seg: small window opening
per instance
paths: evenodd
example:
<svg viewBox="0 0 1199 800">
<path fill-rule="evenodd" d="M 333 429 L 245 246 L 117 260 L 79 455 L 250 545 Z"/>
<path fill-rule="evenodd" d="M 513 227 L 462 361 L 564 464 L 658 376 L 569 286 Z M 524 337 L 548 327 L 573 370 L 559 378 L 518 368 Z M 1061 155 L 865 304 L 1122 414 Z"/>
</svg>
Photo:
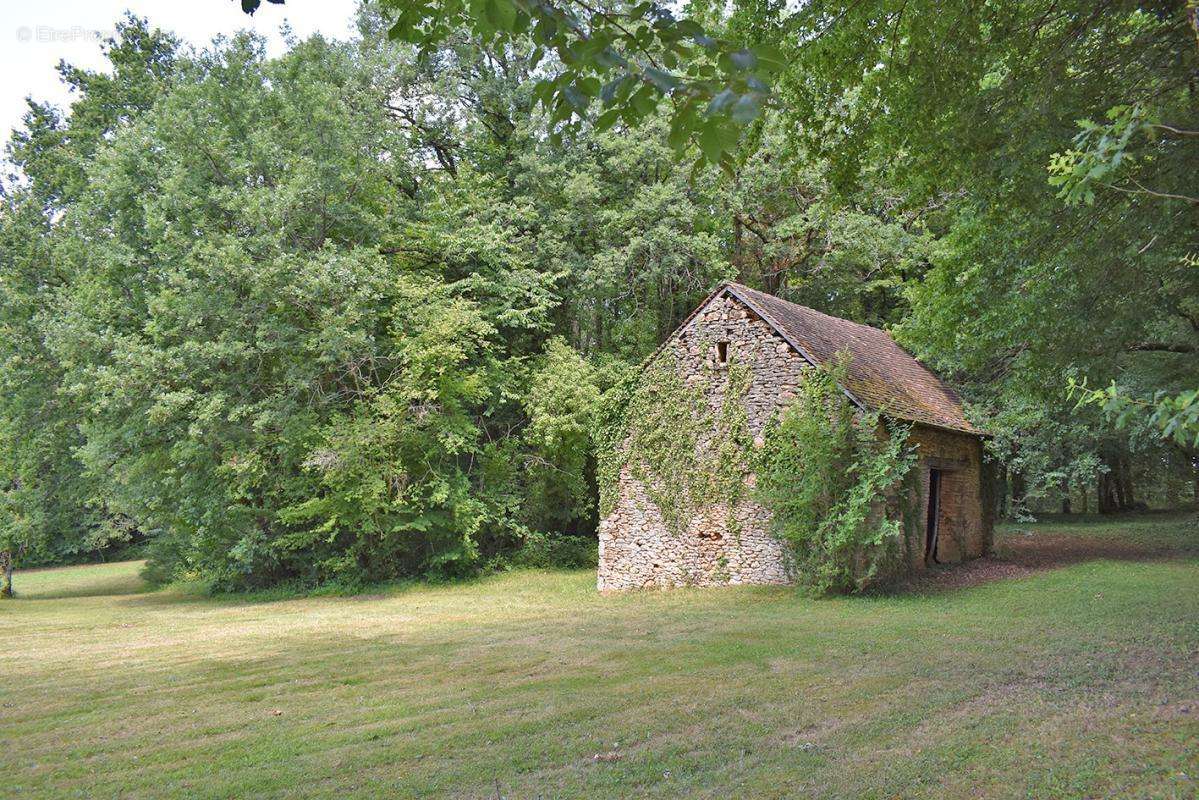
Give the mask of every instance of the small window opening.
<svg viewBox="0 0 1199 800">
<path fill-rule="evenodd" d="M 721 365 L 726 365 L 728 362 L 728 347 L 729 343 L 726 341 L 716 342 L 716 355 L 717 363 Z"/>
</svg>

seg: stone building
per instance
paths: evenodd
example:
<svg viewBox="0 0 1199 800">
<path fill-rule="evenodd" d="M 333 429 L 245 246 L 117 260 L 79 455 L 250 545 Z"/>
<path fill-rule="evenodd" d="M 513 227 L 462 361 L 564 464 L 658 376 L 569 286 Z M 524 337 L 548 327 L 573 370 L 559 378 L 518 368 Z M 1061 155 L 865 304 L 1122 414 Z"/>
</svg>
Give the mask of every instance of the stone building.
<svg viewBox="0 0 1199 800">
<path fill-rule="evenodd" d="M 909 542 L 907 560 L 912 568 L 982 556 L 990 547 L 992 529 L 982 455 L 982 434 L 965 419 L 958 396 L 924 365 L 897 345 L 886 331 L 830 316 L 733 282 L 719 286 L 660 347 L 646 365 L 672 354 L 686 385 L 698 389 L 713 410 L 723 407 L 730 382 L 730 362 L 748 369 L 748 385 L 743 400 L 750 433 L 757 445 L 766 422 L 790 400 L 806 369 L 832 361 L 842 350 L 850 353 L 848 372 L 841 388 L 856 405 L 912 424 L 909 442 L 916 446 L 919 496 L 910 507 L 918 507 L 922 542 Z M 669 525 L 627 463 L 620 471 L 611 506 L 599 524 L 599 590 L 694 585 L 745 584 L 784 584 L 792 581 L 783 544 L 770 532 L 770 512 L 751 500 L 738 503 L 733 521 L 729 509 L 717 501 L 688 519 L 681 528 Z M 754 485 L 754 475 L 744 475 L 747 485 Z"/>
</svg>

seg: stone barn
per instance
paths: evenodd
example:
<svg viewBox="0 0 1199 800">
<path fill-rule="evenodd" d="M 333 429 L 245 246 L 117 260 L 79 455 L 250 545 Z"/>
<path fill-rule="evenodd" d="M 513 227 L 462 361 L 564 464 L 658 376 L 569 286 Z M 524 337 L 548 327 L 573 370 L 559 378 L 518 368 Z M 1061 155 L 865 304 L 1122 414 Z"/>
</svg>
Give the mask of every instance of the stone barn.
<svg viewBox="0 0 1199 800">
<path fill-rule="evenodd" d="M 644 367 L 672 353 L 686 385 L 698 389 L 713 410 L 724 406 L 733 361 L 749 383 L 743 394 L 748 429 L 758 444 L 765 424 L 790 400 L 806 369 L 832 361 L 842 350 L 849 353 L 848 373 L 842 388 L 853 404 L 912 424 L 910 441 L 917 451 L 918 496 L 908 506 L 919 511 L 920 543 L 909 537 L 907 559 L 912 568 L 979 557 L 990 548 L 992 529 L 983 460 L 982 434 L 965 419 L 959 398 L 954 391 L 880 329 L 836 318 L 732 282 L 720 285 L 653 354 Z M 783 584 L 792 582 L 784 544 L 771 534 L 769 511 L 751 500 L 738 503 L 734 521 L 719 503 L 675 526 L 666 525 L 663 514 L 627 464 L 622 467 L 599 527 L 598 588 L 603 590 L 694 585 L 749 584 Z M 754 475 L 745 475 L 746 484 L 754 485 Z"/>
</svg>

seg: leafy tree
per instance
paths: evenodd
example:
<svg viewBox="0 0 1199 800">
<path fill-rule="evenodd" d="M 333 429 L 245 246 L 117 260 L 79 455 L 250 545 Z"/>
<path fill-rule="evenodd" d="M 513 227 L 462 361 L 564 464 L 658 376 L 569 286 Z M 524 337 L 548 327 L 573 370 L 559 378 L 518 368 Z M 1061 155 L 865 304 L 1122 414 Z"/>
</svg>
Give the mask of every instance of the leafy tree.
<svg viewBox="0 0 1199 800">
<path fill-rule="evenodd" d="M 622 122 L 635 126 L 654 116 L 662 99 L 670 100 L 670 143 L 679 151 L 694 143 L 703 161 L 730 167 L 743 128 L 754 121 L 770 98 L 770 81 L 784 66 L 780 50 L 763 42 L 749 46 L 706 29 L 694 18 L 680 18 L 665 4 L 650 1 L 639 3 L 590 3 L 583 0 L 488 0 L 482 3 L 459 0 L 428 0 L 424 2 L 379 1 L 378 6 L 389 21 L 388 37 L 419 45 L 424 53 L 433 54 L 464 31 L 486 46 L 501 50 L 513 43 L 529 42 L 533 45 L 531 65 L 553 61 L 537 83 L 533 94 L 550 115 L 551 129 L 563 122 L 576 129 L 592 118 L 600 132 Z M 243 0 L 243 10 L 252 14 L 261 6 L 260 0 Z"/>
<path fill-rule="evenodd" d="M 1194 325 L 1199 273 L 1188 266 L 1195 244 L 1195 213 L 1187 202 L 1156 195 L 1184 194 L 1198 153 L 1191 138 L 1146 126 L 1164 124 L 1178 131 L 1195 129 L 1191 76 L 1199 58 L 1194 32 L 1180 3 L 956 3 L 928 5 L 879 2 L 866 4 L 814 3 L 793 18 L 795 30 L 814 32 L 829 18 L 839 21 L 794 54 L 808 69 L 778 89 L 791 113 L 824 121 L 807 127 L 818 151 L 832 159 L 843 191 L 856 192 L 864 170 L 886 158 L 906 204 L 941 204 L 927 220 L 936 240 L 925 276 L 907 285 L 912 312 L 898 330 L 907 345 L 957 379 L 983 413 L 1004 414 L 1003 405 L 1033 398 L 1050 405 L 1049 417 L 1068 417 L 1075 404 L 1065 396 L 1071 376 L 1102 386 L 1114 380 L 1135 396 L 1183 396 L 1199 382 L 1194 356 L 1199 330 Z M 1112 473 L 1131 451 L 1127 439 L 1103 467 Z M 1021 448 L 1051 444 L 1027 430 Z M 1078 122 L 1109 113 L 1111 124 Z"/>
<path fill-rule="evenodd" d="M 526 515 L 533 530 L 593 529 L 597 523 L 595 508 L 595 465 L 591 439 L 600 398 L 602 378 L 597 369 L 561 338 L 550 340 L 529 381 L 529 391 L 523 402 L 529 423 L 522 435 L 529 448 L 525 460 L 524 479 L 528 484 Z"/>
<path fill-rule="evenodd" d="M 1193 231 L 1195 15 L 1169 3 L 854 2 L 691 4 L 683 17 L 656 4 L 367 3 L 358 16 L 362 42 L 338 45 L 315 37 L 270 60 L 257 39 L 240 35 L 197 53 L 132 16 L 121 21 L 104 70 L 59 69 L 78 99 L 68 112 L 35 102 L 12 141 L 0 220 L 0 550 L 29 563 L 77 558 L 113 542 L 148 536 L 160 575 L 196 574 L 222 587 L 462 573 L 502 563 L 523 545 L 537 565 L 593 530 L 604 411 L 597 398 L 657 346 L 718 280 L 734 277 L 828 312 L 891 328 L 906 345 L 961 386 L 1005 471 L 1015 508 L 1037 510 L 1092 496 L 1107 510 L 1169 493 L 1199 460 L 1191 431 L 1199 331 Z M 692 154 L 724 169 L 690 169 Z"/>
<path fill-rule="evenodd" d="M 103 45 L 112 72 L 92 72 L 61 65 L 58 72 L 77 98 L 68 118 L 49 106 L 30 101 L 24 126 L 12 136 L 7 156 L 19 173 L 5 180 L 0 218 L 0 428 L 0 558 L 8 571 L 17 563 L 28 566 L 74 559 L 131 537 L 128 519 L 112 513 L 94 490 L 74 452 L 84 443 L 77 424 L 81 410 L 61 389 L 65 368 L 48 346 L 44 327 L 52 320 L 54 299 L 71 278 L 70 268 L 57 258 L 58 232 L 52 221 L 88 188 L 87 165 L 118 128 L 145 113 L 172 83 L 177 43 L 172 37 L 149 29 L 144 21 L 128 16 L 118 23 L 116 35 Z"/>
</svg>

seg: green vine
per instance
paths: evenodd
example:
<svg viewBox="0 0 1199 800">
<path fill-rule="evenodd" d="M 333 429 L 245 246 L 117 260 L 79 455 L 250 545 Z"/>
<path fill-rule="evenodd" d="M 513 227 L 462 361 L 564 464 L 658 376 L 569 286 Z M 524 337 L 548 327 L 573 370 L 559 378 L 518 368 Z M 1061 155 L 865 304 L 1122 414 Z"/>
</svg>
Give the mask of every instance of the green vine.
<svg viewBox="0 0 1199 800">
<path fill-rule="evenodd" d="M 897 517 L 900 521 L 903 536 L 902 547 L 902 559 L 907 564 L 911 564 L 923 558 L 923 544 L 925 533 L 925 518 L 922 512 L 922 487 L 920 470 L 912 468 L 908 470 L 900 483 L 900 488 L 895 499 Z"/>
<path fill-rule="evenodd" d="M 624 468 L 645 487 L 647 496 L 657 508 L 668 530 L 677 535 L 685 532 L 692 517 L 706 508 L 723 503 L 728 512 L 727 529 L 736 535 L 741 530 L 737 506 L 749 496 L 746 480 L 752 443 L 744 400 L 753 377 L 748 367 L 732 361 L 727 367 L 723 402 L 714 412 L 700 387 L 686 384 L 681 377 L 678 360 L 666 353 L 633 380 L 606 393 L 597 436 L 601 517 L 613 511 L 619 494 L 619 477 Z M 718 371 L 712 369 L 707 380 L 717 380 Z"/>
<path fill-rule="evenodd" d="M 753 378 L 748 365 L 732 362 L 724 369 L 710 366 L 699 386 L 683 380 L 678 360 L 668 353 L 649 365 L 638 377 L 606 393 L 598 432 L 601 515 L 606 517 L 616 506 L 622 469 L 642 484 L 671 534 L 682 535 L 695 515 L 717 505 L 726 509 L 726 532 L 737 537 L 742 531 L 743 503 L 753 500 L 771 510 L 773 532 L 788 545 L 788 565 L 799 579 L 820 592 L 860 589 L 876 576 L 900 565 L 920 542 L 918 474 L 906 427 L 886 424 L 877 413 L 861 413 L 848 403 L 840 389 L 845 363 L 808 372 L 792 404 L 768 423 L 761 449 L 755 448 L 745 401 Z M 723 399 L 715 409 L 703 391 L 724 377 Z M 751 473 L 757 475 L 757 489 L 751 490 L 746 480 Z"/>
<path fill-rule="evenodd" d="M 794 402 L 769 424 L 757 465 L 758 485 L 755 498 L 772 512 L 773 533 L 790 546 L 797 578 L 818 593 L 859 590 L 877 576 L 900 565 L 902 550 L 909 548 L 913 514 L 903 484 L 915 462 L 915 454 L 907 443 L 908 429 L 884 423 L 878 414 L 856 411 L 840 390 L 847 364 L 842 361 L 830 367 L 810 370 L 798 388 Z M 900 491 L 900 514 L 888 513 L 890 503 L 878 501 Z"/>
</svg>

